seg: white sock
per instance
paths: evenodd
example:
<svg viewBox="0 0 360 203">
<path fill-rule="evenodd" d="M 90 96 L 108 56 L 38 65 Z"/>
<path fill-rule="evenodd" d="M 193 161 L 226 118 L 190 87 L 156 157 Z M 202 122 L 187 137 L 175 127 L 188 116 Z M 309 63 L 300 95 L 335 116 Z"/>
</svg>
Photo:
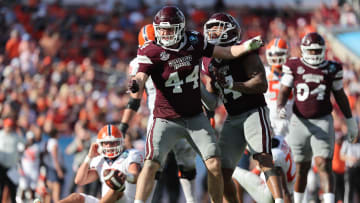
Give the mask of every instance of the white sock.
<svg viewBox="0 0 360 203">
<path fill-rule="evenodd" d="M 185 178 L 181 178 L 179 179 L 183 190 L 186 201 L 186 203 L 194 203 L 196 202 L 195 195 L 195 179 L 191 180 L 191 181 Z"/>
<path fill-rule="evenodd" d="M 294 192 L 294 203 L 302 203 L 304 197 L 304 193 Z"/>
<path fill-rule="evenodd" d="M 275 201 L 275 203 L 284 203 L 283 199 L 281 198 L 276 198 Z"/>
<path fill-rule="evenodd" d="M 335 201 L 335 197 L 334 193 L 324 193 L 323 195 L 323 199 L 324 203 L 334 203 Z"/>
<path fill-rule="evenodd" d="M 144 201 L 142 200 L 135 200 L 134 203 L 144 203 Z"/>
</svg>

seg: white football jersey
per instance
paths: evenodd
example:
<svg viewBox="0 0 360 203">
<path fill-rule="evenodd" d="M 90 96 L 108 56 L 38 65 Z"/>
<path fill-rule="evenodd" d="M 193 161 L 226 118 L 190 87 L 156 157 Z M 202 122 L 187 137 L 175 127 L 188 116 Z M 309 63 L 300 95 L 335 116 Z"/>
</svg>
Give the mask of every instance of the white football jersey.
<svg viewBox="0 0 360 203">
<path fill-rule="evenodd" d="M 276 139 L 280 142 L 279 143 L 277 147 L 272 148 L 272 154 L 275 167 L 281 167 L 286 177 L 287 181 L 288 190 L 292 193 L 295 181 L 295 179 L 296 165 L 293 159 L 293 158 L 290 147 L 289 146 L 286 142 L 283 136 L 276 136 L 272 139 Z"/>
<path fill-rule="evenodd" d="M 115 169 L 119 170 L 126 174 L 129 174 L 128 170 L 129 166 L 131 163 L 135 163 L 140 164 L 142 167 L 144 162 L 143 156 L 139 151 L 134 149 L 129 149 L 131 150 L 126 150 L 119 155 L 115 160 L 105 159 L 104 157 L 100 156 L 96 157 L 91 161 L 90 165 L 90 169 L 96 170 L 101 182 L 102 186 L 101 195 L 103 196 L 108 192 L 109 188 L 105 182 L 104 183 L 104 179 L 103 174 L 104 170 L 112 168 Z M 126 188 L 124 192 L 124 197 L 126 197 L 128 203 L 129 202 L 133 202 L 135 198 L 136 186 L 136 184 L 132 184 L 126 181 Z"/>
<path fill-rule="evenodd" d="M 275 135 L 279 135 L 286 136 L 289 130 L 288 129 L 289 121 L 292 114 L 293 97 L 291 92 L 290 98 L 289 98 L 287 103 L 285 106 L 287 114 L 287 115 L 286 119 L 280 119 L 278 114 L 277 111 L 277 101 L 280 88 L 280 83 L 281 75 L 271 70 L 271 67 L 267 66 L 265 68 L 267 80 L 268 80 L 268 89 L 264 96 L 268 107 L 269 109 L 269 114 L 271 125 L 274 131 Z"/>
</svg>

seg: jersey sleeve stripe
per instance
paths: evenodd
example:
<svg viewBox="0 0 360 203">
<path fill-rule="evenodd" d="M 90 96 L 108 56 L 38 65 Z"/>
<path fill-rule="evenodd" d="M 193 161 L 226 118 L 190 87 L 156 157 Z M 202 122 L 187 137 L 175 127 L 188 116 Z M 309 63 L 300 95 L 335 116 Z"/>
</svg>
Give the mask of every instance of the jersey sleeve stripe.
<svg viewBox="0 0 360 203">
<path fill-rule="evenodd" d="M 142 55 L 137 55 L 138 63 L 149 64 L 153 64 L 150 58 L 146 56 Z"/>
<path fill-rule="evenodd" d="M 288 74 L 284 74 L 284 75 L 281 79 L 281 84 L 287 86 L 287 87 L 291 87 L 293 86 L 293 82 L 294 78 L 292 75 Z"/>
<path fill-rule="evenodd" d="M 337 91 L 343 88 L 343 83 L 342 79 L 338 79 L 340 80 L 334 80 L 332 84 L 332 89 L 335 91 Z"/>
</svg>

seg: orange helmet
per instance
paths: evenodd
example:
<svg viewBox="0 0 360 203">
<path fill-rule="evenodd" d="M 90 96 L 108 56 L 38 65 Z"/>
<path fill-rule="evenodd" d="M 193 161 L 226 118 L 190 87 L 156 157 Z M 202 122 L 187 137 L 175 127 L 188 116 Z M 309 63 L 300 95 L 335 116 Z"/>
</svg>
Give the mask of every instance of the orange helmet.
<svg viewBox="0 0 360 203">
<path fill-rule="evenodd" d="M 269 65 L 281 66 L 281 65 L 285 64 L 286 61 L 288 56 L 288 47 L 287 43 L 284 39 L 280 38 L 274 38 L 274 39 L 270 41 L 266 47 L 266 58 Z"/>
<path fill-rule="evenodd" d="M 138 42 L 139 46 L 141 46 L 148 41 L 152 41 L 155 40 L 155 33 L 154 28 L 152 24 L 145 24 L 140 30 L 138 36 Z"/>
<path fill-rule="evenodd" d="M 99 146 L 100 151 L 103 156 L 109 158 L 113 158 L 119 156 L 123 150 L 123 144 L 124 142 L 122 134 L 118 128 L 112 125 L 104 125 L 106 126 L 102 127 L 98 133 L 97 138 L 97 142 Z"/>
</svg>

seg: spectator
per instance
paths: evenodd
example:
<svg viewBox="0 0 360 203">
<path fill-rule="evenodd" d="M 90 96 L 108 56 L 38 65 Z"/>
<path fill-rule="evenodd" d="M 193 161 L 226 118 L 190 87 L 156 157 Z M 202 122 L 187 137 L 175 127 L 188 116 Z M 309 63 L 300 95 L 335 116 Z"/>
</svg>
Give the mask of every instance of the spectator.
<svg viewBox="0 0 360 203">
<path fill-rule="evenodd" d="M 343 202 L 348 203 L 355 202 L 354 195 L 356 195 L 358 199 L 359 197 L 360 199 L 360 143 L 358 139 L 358 142 L 354 144 L 350 143 L 346 141 L 343 144 L 341 148 L 340 155 L 341 159 L 346 162 L 345 184 L 345 201 Z"/>
<path fill-rule="evenodd" d="M 358 25 L 358 21 L 357 17 L 355 13 L 350 5 L 351 4 L 346 3 L 343 5 L 343 9 L 340 15 L 340 24 L 344 26 L 356 26 Z"/>
<path fill-rule="evenodd" d="M 3 193 L 4 186 L 7 186 L 10 193 L 10 198 L 13 203 L 15 203 L 17 184 L 12 177 L 8 177 L 11 170 L 16 172 L 16 165 L 18 162 L 20 157 L 19 156 L 18 147 L 25 143 L 23 137 L 16 132 L 14 122 L 12 118 L 7 118 L 3 120 L 3 129 L 0 130 L 0 200 L 2 200 L 4 195 L 9 195 Z"/>
</svg>

